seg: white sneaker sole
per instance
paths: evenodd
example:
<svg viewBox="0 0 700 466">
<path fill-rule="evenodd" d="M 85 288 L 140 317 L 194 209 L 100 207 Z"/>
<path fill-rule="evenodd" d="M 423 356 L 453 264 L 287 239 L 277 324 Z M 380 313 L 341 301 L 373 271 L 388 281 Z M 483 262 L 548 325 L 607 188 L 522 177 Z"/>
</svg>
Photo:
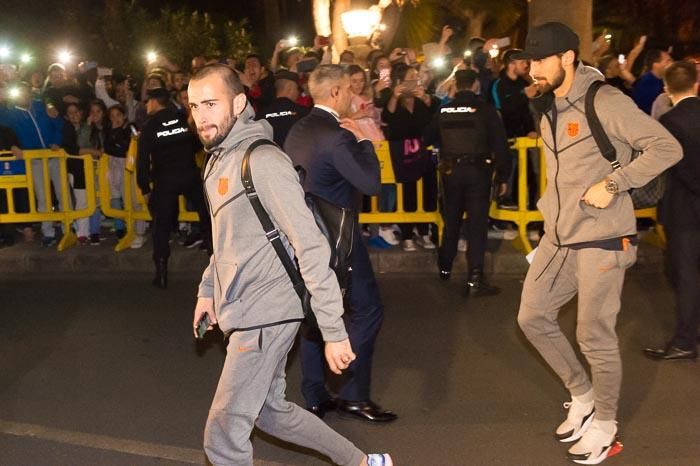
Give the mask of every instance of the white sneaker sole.
<svg viewBox="0 0 700 466">
<path fill-rule="evenodd" d="M 594 457 L 590 457 L 586 459 L 576 460 L 578 459 L 570 459 L 574 462 L 578 464 L 589 465 L 596 465 L 601 463 L 608 458 L 616 455 L 623 451 L 623 447 L 622 443 L 615 439 L 611 445 L 603 449 L 600 454 Z"/>
<path fill-rule="evenodd" d="M 595 412 L 592 412 L 588 417 L 583 424 L 580 429 L 574 431 L 571 436 L 561 439 L 557 439 L 563 443 L 568 443 L 576 441 L 580 439 L 589 428 L 591 425 L 595 416 Z"/>
<path fill-rule="evenodd" d="M 379 466 L 393 466 L 394 464 L 392 459 L 390 455 L 388 454 L 381 454 L 383 461 L 381 465 Z M 374 455 L 379 455 L 377 454 L 376 454 Z"/>
</svg>

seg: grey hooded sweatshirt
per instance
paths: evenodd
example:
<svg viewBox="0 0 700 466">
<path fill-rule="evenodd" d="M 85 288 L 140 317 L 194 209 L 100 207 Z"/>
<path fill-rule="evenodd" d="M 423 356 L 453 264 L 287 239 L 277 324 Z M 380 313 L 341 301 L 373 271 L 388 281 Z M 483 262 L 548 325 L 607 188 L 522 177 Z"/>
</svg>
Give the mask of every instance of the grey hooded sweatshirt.
<svg viewBox="0 0 700 466">
<path fill-rule="evenodd" d="M 224 333 L 240 330 L 247 330 L 303 319 L 303 313 L 300 300 L 276 252 L 268 241 L 242 186 L 241 179 L 241 162 L 248 145 L 259 139 L 273 139 L 272 128 L 266 120 L 255 121 L 253 108 L 248 104 L 222 143 L 211 151 L 211 156 L 205 168 L 204 184 L 212 221 L 213 253 L 199 285 L 198 296 L 213 298 L 219 326 Z M 329 267 L 330 249 L 305 202 L 303 190 L 290 159 L 281 149 L 270 145 L 259 146 L 252 154 L 250 161 L 253 182 L 262 204 L 278 229 L 290 255 L 296 255 L 301 273 L 312 296 L 311 303 L 325 341 L 340 341 L 348 337 L 342 318 L 343 310 L 341 293 L 334 273 Z"/>
<path fill-rule="evenodd" d="M 537 206 L 545 220 L 545 233 L 555 245 L 564 246 L 622 237 L 637 234 L 633 205 L 627 190 L 643 186 L 682 158 L 681 146 L 664 127 L 640 110 L 631 99 L 612 86 L 604 86 L 597 93 L 594 104 L 601 123 L 617 151 L 617 157 L 623 168 L 613 172 L 611 165 L 601 154 L 587 124 L 584 101 L 587 90 L 592 82 L 605 79 L 595 68 L 578 65 L 572 87 L 567 96 L 555 98 L 556 113 L 551 110 L 544 114 L 540 123 L 540 130 L 545 148 L 547 172 L 547 187 Z M 581 199 L 589 188 L 607 177 L 618 183 L 620 192 L 605 209 L 599 209 L 585 204 Z M 643 153 L 632 161 L 632 150 Z"/>
</svg>

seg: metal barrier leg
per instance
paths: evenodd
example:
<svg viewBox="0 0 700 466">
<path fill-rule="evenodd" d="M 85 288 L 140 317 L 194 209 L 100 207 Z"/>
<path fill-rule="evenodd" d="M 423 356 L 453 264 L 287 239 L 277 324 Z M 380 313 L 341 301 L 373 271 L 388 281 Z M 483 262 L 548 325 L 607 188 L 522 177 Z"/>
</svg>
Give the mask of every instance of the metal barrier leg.
<svg viewBox="0 0 700 466">
<path fill-rule="evenodd" d="M 58 180 L 54 180 L 54 186 L 58 189 L 60 186 L 60 193 L 57 193 L 60 197 L 59 205 L 64 217 L 61 221 L 63 229 L 63 235 L 57 246 L 57 250 L 61 252 L 68 248 L 77 244 L 78 240 L 71 227 L 72 221 L 69 212 L 73 210 L 70 194 L 69 180 L 67 170 L 66 159 L 56 160 L 59 165 L 59 173 Z M 56 181 L 59 181 L 57 186 Z"/>
<path fill-rule="evenodd" d="M 524 221 L 522 221 L 517 223 L 519 233 L 517 238 L 513 242 L 514 247 L 519 250 L 526 254 L 530 253 L 533 249 L 528 237 L 527 228 L 527 223 Z"/>
</svg>

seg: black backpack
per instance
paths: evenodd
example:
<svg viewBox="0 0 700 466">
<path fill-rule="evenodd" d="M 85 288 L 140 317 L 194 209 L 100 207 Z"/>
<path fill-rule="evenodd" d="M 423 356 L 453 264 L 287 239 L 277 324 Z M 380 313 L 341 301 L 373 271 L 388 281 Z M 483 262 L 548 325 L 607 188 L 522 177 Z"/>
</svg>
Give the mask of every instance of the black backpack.
<svg viewBox="0 0 700 466">
<path fill-rule="evenodd" d="M 609 137 L 602 126 L 595 109 L 594 102 L 595 96 L 600 88 L 608 83 L 599 80 L 593 82 L 588 89 L 585 98 L 585 111 L 588 124 L 592 135 L 602 155 L 611 165 L 614 170 L 620 169 L 621 165 L 617 159 L 616 149 L 611 142 Z M 635 209 L 639 209 L 655 207 L 663 195 L 665 188 L 665 173 L 662 173 L 642 187 L 630 190 L 630 194 Z M 637 157 L 642 153 L 633 150 L 632 159 Z"/>
<path fill-rule="evenodd" d="M 306 193 L 305 200 L 321 232 L 329 242 L 331 253 L 330 266 L 335 273 L 343 295 L 347 293 L 350 283 L 351 265 L 350 258 L 352 250 L 355 226 L 355 216 L 353 211 L 336 205 L 311 193 Z M 298 269 L 298 264 L 288 254 L 281 240 L 280 235 L 258 197 L 253 183 L 249 160 L 254 149 L 262 145 L 277 145 L 272 141 L 261 139 L 251 143 L 244 155 L 241 167 L 241 180 L 247 196 L 265 232 L 266 237 L 275 250 L 291 280 L 293 286 L 301 301 L 306 324 L 316 328 L 317 324 L 310 302 L 311 296 Z M 302 177 L 306 174 L 300 167 L 295 167 Z"/>
</svg>

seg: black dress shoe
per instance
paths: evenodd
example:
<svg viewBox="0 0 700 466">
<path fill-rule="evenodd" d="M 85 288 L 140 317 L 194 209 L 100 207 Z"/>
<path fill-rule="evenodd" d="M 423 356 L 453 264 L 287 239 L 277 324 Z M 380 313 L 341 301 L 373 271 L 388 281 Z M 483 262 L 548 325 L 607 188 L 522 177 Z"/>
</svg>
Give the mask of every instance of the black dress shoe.
<svg viewBox="0 0 700 466">
<path fill-rule="evenodd" d="M 322 402 L 318 405 L 307 408 L 307 410 L 321 419 L 323 418 L 328 411 L 334 411 L 337 407 L 337 401 L 334 399 L 330 399 Z"/>
<path fill-rule="evenodd" d="M 664 349 L 656 349 L 648 348 L 644 349 L 644 354 L 651 359 L 660 360 L 690 360 L 695 361 L 698 355 L 697 350 L 684 350 L 675 346 L 670 345 Z"/>
<path fill-rule="evenodd" d="M 467 283 L 466 292 L 468 297 L 476 297 L 491 296 L 499 294 L 501 290 L 498 287 L 489 285 L 485 278 L 482 269 L 473 269 L 470 273 Z"/>
<path fill-rule="evenodd" d="M 342 415 L 351 415 L 370 422 L 390 422 L 397 419 L 397 415 L 391 411 L 385 410 L 370 400 L 364 401 L 352 401 L 338 400 L 337 410 Z"/>
</svg>

